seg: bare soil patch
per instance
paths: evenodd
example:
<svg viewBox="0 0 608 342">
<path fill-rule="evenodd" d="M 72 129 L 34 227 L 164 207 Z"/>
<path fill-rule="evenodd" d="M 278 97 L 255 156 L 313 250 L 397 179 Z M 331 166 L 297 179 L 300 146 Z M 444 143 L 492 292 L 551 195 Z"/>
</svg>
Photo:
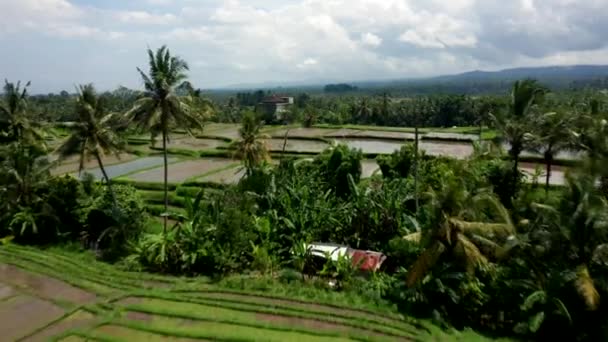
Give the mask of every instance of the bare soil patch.
<svg viewBox="0 0 608 342">
<path fill-rule="evenodd" d="M 0 300 L 11 297 L 12 296 L 16 294 L 15 290 L 11 287 L 7 285 L 0 283 Z"/>
<path fill-rule="evenodd" d="M 37 298 L 25 296 L 19 296 L 2 303 L 0 307 L 0 329 L 2 341 L 12 341 L 24 336 L 62 316 L 64 312 L 61 308 L 49 302 Z"/>
<path fill-rule="evenodd" d="M 32 292 L 37 296 L 48 299 L 62 300 L 77 304 L 86 304 L 95 301 L 96 297 L 95 295 L 70 285 L 64 282 L 51 277 L 34 274 L 20 269 L 11 265 L 0 264 L 0 279 L 18 288 L 24 288 Z"/>
</svg>

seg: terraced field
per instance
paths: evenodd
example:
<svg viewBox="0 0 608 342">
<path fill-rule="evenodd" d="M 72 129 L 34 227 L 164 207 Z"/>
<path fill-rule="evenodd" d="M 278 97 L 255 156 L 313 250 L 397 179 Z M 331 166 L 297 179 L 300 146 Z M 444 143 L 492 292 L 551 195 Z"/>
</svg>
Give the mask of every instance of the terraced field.
<svg viewBox="0 0 608 342">
<path fill-rule="evenodd" d="M 169 182 L 182 182 L 196 176 L 200 176 L 218 169 L 225 168 L 238 162 L 229 159 L 211 158 L 206 159 L 189 160 L 170 165 Z M 127 179 L 146 182 L 162 182 L 164 175 L 164 167 L 159 167 L 130 175 Z"/>
<path fill-rule="evenodd" d="M 443 333 L 427 323 L 404 318 L 387 308 L 364 306 L 356 303 L 346 306 L 328 296 L 323 297 L 323 303 L 304 299 L 296 295 L 286 296 L 271 295 L 267 292 L 224 289 L 210 283 L 204 278 L 179 278 L 121 271 L 113 266 L 95 261 L 90 257 L 58 250 L 46 251 L 13 245 L 0 246 L 0 329 L 3 341 L 86 341 L 185 341 L 206 340 L 229 341 L 382 341 L 435 340 L 439 341 L 460 340 L 462 336 Z"/>
</svg>

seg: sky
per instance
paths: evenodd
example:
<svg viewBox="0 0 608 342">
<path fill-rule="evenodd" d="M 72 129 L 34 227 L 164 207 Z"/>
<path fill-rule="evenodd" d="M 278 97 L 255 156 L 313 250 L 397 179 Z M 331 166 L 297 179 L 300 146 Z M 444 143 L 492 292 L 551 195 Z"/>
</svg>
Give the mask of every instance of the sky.
<svg viewBox="0 0 608 342">
<path fill-rule="evenodd" d="M 134 88 L 143 86 L 135 67 L 147 68 L 147 48 L 155 49 L 166 43 L 172 53 L 188 61 L 190 79 L 195 86 L 207 89 L 242 84 L 273 82 L 332 82 L 423 77 L 477 70 L 496 70 L 508 67 L 581 64 L 608 64 L 608 0 L 266 0 L 0 0 L 0 79 L 32 81 L 32 93 L 72 91 L 76 84 L 93 82 L 100 90 L 112 89 L 121 85 Z"/>
</svg>

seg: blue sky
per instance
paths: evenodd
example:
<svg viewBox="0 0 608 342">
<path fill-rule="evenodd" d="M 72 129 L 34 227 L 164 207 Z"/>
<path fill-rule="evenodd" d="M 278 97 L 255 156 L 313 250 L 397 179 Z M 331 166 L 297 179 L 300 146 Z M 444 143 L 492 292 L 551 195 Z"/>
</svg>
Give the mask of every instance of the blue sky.
<svg viewBox="0 0 608 342">
<path fill-rule="evenodd" d="M 496 69 L 518 66 L 584 64 L 608 64 L 608 41 L 602 33 L 608 32 L 608 0 L 449 0 L 119 0 L 0 0 L 0 77 L 12 80 L 31 80 L 33 92 L 57 92 L 63 89 L 72 90 L 75 84 L 93 82 L 101 89 L 111 89 L 121 85 L 137 88 L 142 86 L 135 67 L 146 67 L 146 47 L 157 48 L 164 44 L 190 63 L 190 80 L 198 87 L 209 88 L 246 83 L 309 81 L 339 81 L 430 76 L 479 69 Z"/>
</svg>

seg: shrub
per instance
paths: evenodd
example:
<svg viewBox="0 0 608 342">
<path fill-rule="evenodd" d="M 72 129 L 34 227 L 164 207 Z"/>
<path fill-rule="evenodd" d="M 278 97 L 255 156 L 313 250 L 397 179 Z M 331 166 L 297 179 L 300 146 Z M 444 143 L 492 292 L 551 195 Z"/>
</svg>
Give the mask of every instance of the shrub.
<svg viewBox="0 0 608 342">
<path fill-rule="evenodd" d="M 86 195 L 79 181 L 72 177 L 66 175 L 62 177 L 54 177 L 49 181 L 46 195 L 44 197 L 46 202 L 53 210 L 54 215 L 56 219 L 60 224 L 58 229 L 62 235 L 70 240 L 76 240 L 80 235 L 82 231 L 81 217 L 83 206 L 88 204 L 86 200 Z"/>
<path fill-rule="evenodd" d="M 363 157 L 361 150 L 351 149 L 345 145 L 342 144 L 328 149 L 315 158 L 315 163 L 318 167 L 322 178 L 329 188 L 333 190 L 338 197 L 347 197 L 350 193 L 350 186 L 348 176 L 349 174 L 356 184 L 359 182 L 361 174 L 361 161 Z"/>
<path fill-rule="evenodd" d="M 111 191 L 107 189 L 97 198 L 93 202 L 85 217 L 85 232 L 84 239 L 97 248 L 102 250 L 105 258 L 113 259 L 125 253 L 127 248 L 127 243 L 138 238 L 141 233 L 145 228 L 145 224 L 148 220 L 143 201 L 134 187 L 122 185 L 114 185 Z"/>
<path fill-rule="evenodd" d="M 415 150 L 413 144 L 409 144 L 402 146 L 400 150 L 394 152 L 390 155 L 379 155 L 376 159 L 382 173 L 385 178 L 394 178 L 398 177 L 405 178 L 411 173 L 415 160 Z M 419 156 L 422 157 L 424 153 L 423 151 L 419 151 Z"/>
</svg>

